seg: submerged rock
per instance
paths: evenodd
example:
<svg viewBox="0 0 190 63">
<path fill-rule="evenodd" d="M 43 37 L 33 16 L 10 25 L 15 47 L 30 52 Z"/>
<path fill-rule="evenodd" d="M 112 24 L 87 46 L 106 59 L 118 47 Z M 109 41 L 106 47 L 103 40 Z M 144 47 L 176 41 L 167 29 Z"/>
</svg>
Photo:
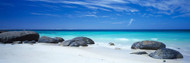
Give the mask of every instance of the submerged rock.
<svg viewBox="0 0 190 63">
<path fill-rule="evenodd" d="M 132 46 L 131 48 L 134 49 L 142 49 L 155 50 L 163 48 L 166 48 L 166 45 L 164 43 L 155 41 L 142 41 L 138 42 L 135 42 Z"/>
<path fill-rule="evenodd" d="M 179 52 L 175 50 L 167 48 L 161 48 L 163 49 L 159 49 L 154 52 L 148 55 L 151 57 L 157 59 L 172 59 L 183 58 L 183 55 Z"/>
<path fill-rule="evenodd" d="M 77 37 L 70 40 L 67 40 L 62 43 L 64 47 L 65 46 L 88 46 L 88 44 L 94 44 L 94 41 L 92 39 L 85 37 Z"/>
<path fill-rule="evenodd" d="M 109 44 L 110 46 L 114 46 L 115 44 L 111 42 Z"/>
<path fill-rule="evenodd" d="M 139 52 L 133 52 L 129 54 L 138 54 L 136 55 L 148 54 L 147 52 L 143 51 Z"/>
<path fill-rule="evenodd" d="M 27 40 L 30 41 L 35 40 L 36 42 L 39 38 L 39 34 L 35 32 L 31 31 L 8 31 L 10 32 L 6 32 L 0 33 L 0 42 L 7 43 L 12 43 L 14 41 L 23 41 Z"/>
</svg>

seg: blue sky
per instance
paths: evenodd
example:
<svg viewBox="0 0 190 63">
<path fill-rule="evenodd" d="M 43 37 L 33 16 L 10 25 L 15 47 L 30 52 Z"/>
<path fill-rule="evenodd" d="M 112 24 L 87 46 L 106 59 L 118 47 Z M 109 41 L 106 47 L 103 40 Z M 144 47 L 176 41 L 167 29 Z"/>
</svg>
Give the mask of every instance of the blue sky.
<svg viewBox="0 0 190 63">
<path fill-rule="evenodd" d="M 0 29 L 190 29 L 190 0 L 0 0 Z"/>
</svg>

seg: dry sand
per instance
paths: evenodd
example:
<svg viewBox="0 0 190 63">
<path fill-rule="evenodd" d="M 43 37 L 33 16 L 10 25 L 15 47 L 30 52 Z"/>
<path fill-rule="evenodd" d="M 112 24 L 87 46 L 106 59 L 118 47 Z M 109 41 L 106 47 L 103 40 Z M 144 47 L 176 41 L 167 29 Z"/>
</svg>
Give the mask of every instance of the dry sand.
<svg viewBox="0 0 190 63">
<path fill-rule="evenodd" d="M 29 44 L 18 44 L 14 45 L 8 44 L 0 44 L 0 63 L 163 63 L 163 60 L 159 59 L 154 59 L 150 57 L 147 56 L 149 55 L 141 55 L 129 54 L 132 52 L 137 51 L 139 50 L 123 49 L 118 50 L 114 49 L 114 47 L 115 46 L 109 46 L 113 48 L 109 48 L 104 47 L 97 45 L 90 45 L 87 47 L 78 47 L 80 48 L 74 47 L 67 47 L 59 46 L 54 44 L 54 45 L 38 43 L 38 44 L 31 45 Z M 166 60 L 166 63 L 186 63 L 182 61 L 184 59 L 178 59 L 176 60 Z M 150 49 L 149 53 L 152 52 Z"/>
</svg>

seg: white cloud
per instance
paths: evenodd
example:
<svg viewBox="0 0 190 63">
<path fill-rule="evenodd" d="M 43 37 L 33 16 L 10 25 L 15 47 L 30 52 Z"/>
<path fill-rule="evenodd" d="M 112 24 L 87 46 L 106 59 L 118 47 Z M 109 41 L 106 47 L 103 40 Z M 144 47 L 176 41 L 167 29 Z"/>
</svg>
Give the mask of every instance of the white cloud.
<svg viewBox="0 0 190 63">
<path fill-rule="evenodd" d="M 39 1 L 52 3 L 69 4 L 73 4 L 82 6 L 86 7 L 90 9 L 96 10 L 97 9 L 107 11 L 111 11 L 115 10 L 113 11 L 124 12 L 122 11 L 129 12 L 137 12 L 141 10 L 143 9 L 141 9 L 127 5 L 129 4 L 133 4 L 138 5 L 144 7 L 148 7 L 144 9 L 147 11 L 150 11 L 155 14 L 163 14 L 170 15 L 174 13 L 176 13 L 185 14 L 190 12 L 190 0 L 81 0 L 83 1 L 79 0 L 28 0 L 31 1 Z M 150 9 L 152 10 L 149 10 Z"/>
<path fill-rule="evenodd" d="M 91 15 L 93 14 L 89 15 L 85 15 L 83 16 L 93 17 L 97 17 L 97 15 Z"/>
<path fill-rule="evenodd" d="M 131 18 L 128 24 L 129 27 L 133 22 L 135 20 L 132 18 Z"/>
<path fill-rule="evenodd" d="M 132 2 L 131 3 L 146 7 L 152 7 L 160 11 L 157 13 L 161 13 L 169 15 L 175 12 L 182 12 L 183 13 L 190 12 L 190 3 L 189 5 L 190 1 L 190 0 L 158 0 L 160 1 L 156 0 L 128 0 L 128 2 Z M 154 10 L 153 12 L 155 12 Z"/>
<path fill-rule="evenodd" d="M 127 4 L 129 2 L 122 0 L 95 0 L 81 1 L 75 1 L 71 0 L 73 1 L 67 0 L 28 0 L 31 1 L 40 1 L 54 3 L 70 4 L 74 4 L 79 5 L 92 9 L 98 9 L 106 11 L 111 11 L 108 9 L 110 9 L 117 11 L 121 11 L 132 12 L 136 12 L 139 10 L 130 7 L 128 6 L 123 6 L 123 4 Z"/>
</svg>

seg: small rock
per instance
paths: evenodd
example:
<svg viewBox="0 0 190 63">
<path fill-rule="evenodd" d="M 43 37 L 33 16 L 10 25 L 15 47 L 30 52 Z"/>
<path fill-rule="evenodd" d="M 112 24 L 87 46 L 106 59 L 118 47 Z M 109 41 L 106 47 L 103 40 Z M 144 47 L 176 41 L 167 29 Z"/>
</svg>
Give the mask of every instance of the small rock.
<svg viewBox="0 0 190 63">
<path fill-rule="evenodd" d="M 116 47 L 115 50 L 121 50 L 121 48 Z"/>
<path fill-rule="evenodd" d="M 138 54 L 136 55 L 148 54 L 147 52 L 143 51 L 139 52 L 133 52 L 129 54 Z"/>
<path fill-rule="evenodd" d="M 166 62 L 166 60 L 163 60 L 163 62 Z"/>
<path fill-rule="evenodd" d="M 114 46 L 115 44 L 111 42 L 109 44 L 110 46 Z"/>
</svg>

